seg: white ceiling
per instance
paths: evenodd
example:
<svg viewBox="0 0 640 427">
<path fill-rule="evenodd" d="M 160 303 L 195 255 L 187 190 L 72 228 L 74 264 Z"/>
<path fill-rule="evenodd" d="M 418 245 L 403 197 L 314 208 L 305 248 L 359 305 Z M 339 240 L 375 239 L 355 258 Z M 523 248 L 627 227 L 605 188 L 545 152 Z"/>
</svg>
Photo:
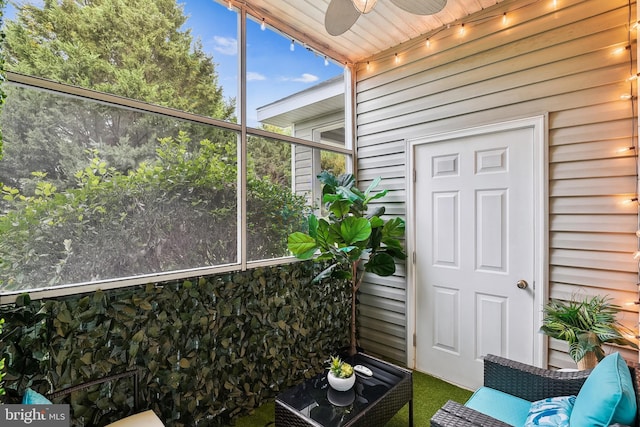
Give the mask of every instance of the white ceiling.
<svg viewBox="0 0 640 427">
<path fill-rule="evenodd" d="M 243 5 L 260 20 L 264 19 L 266 23 L 279 28 L 290 36 L 306 43 L 311 47 L 324 53 L 341 62 L 355 63 L 398 45 L 404 42 L 440 29 L 447 25 L 464 19 L 474 13 L 495 5 L 504 0 L 449 0 L 444 9 L 435 15 L 425 16 L 413 15 L 397 7 L 390 0 L 379 0 L 372 12 L 360 16 L 352 28 L 340 36 L 330 36 L 324 28 L 324 15 L 331 0 L 231 0 L 235 5 Z"/>
</svg>

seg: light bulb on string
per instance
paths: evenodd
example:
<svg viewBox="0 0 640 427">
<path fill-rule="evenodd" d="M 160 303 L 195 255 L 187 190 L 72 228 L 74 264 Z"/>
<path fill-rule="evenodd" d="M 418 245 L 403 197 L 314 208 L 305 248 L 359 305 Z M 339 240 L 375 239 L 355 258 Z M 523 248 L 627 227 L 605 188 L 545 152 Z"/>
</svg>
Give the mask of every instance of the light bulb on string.
<svg viewBox="0 0 640 427">
<path fill-rule="evenodd" d="M 461 25 L 460 31 L 460 35 L 464 35 L 465 33 L 465 25 L 463 22 Z"/>
<path fill-rule="evenodd" d="M 260 28 L 262 31 L 265 31 L 266 27 L 265 19 L 263 18 L 261 23 Z"/>
<path fill-rule="evenodd" d="M 630 146 L 628 147 L 623 147 L 616 150 L 617 153 L 622 154 L 630 151 L 634 151 L 635 150 L 635 146 Z"/>
<path fill-rule="evenodd" d="M 324 59 L 324 65 L 327 66 L 329 65 L 329 62 L 327 56 L 325 56 Z"/>
<path fill-rule="evenodd" d="M 431 42 L 430 38 L 427 38 L 426 41 L 426 43 L 425 43 L 427 47 L 430 47 L 431 46 Z"/>
<path fill-rule="evenodd" d="M 397 65 L 400 61 L 400 59 L 397 53 L 395 53 L 395 62 Z"/>
<path fill-rule="evenodd" d="M 502 18 L 502 22 L 505 26 L 507 23 L 507 14 L 505 11 Z"/>
<path fill-rule="evenodd" d="M 612 53 L 615 55 L 620 55 L 626 53 L 624 52 L 628 50 L 631 48 L 628 44 L 627 46 L 618 47 L 614 49 Z"/>
<path fill-rule="evenodd" d="M 295 49 L 295 43 L 293 39 L 292 38 L 290 46 L 290 50 L 292 53 Z"/>
</svg>

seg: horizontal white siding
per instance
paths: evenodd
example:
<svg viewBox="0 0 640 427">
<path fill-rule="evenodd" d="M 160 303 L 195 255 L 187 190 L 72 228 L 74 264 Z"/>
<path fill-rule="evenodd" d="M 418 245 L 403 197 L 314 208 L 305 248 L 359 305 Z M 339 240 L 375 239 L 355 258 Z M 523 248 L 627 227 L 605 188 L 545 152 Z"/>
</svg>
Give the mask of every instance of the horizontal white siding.
<svg viewBox="0 0 640 427">
<path fill-rule="evenodd" d="M 629 74 L 635 71 L 635 57 L 631 61 L 628 53 L 636 50 L 634 30 L 631 50 L 625 50 L 629 35 L 629 16 L 635 22 L 635 1 L 630 12 L 627 0 L 563 0 L 553 9 L 550 1 L 508 0 L 467 19 L 467 33 L 461 37 L 456 26 L 433 35 L 430 46 L 414 42 L 388 51 L 357 67 L 357 101 L 358 175 L 363 187 L 377 176 L 383 177 L 382 186 L 390 190 L 387 201 L 382 199 L 390 214 L 405 216 L 408 197 L 405 140 L 432 134 L 541 114 L 548 114 L 549 296 L 556 298 L 567 298 L 575 294 L 608 294 L 624 307 L 623 321 L 637 327 L 637 305 L 628 303 L 636 300 L 637 265 L 631 257 L 637 246 L 635 234 L 638 225 L 637 204 L 625 202 L 636 194 L 636 159 L 633 150 L 619 150 L 633 145 L 635 120 L 630 101 L 622 101 L 619 96 L 630 91 Z M 369 276 L 363 286 L 360 306 L 361 340 L 366 349 L 400 361 L 406 360 L 406 308 L 411 302 L 406 293 L 406 275 L 397 273 L 392 281 Z M 552 366 L 571 366 L 564 343 L 551 342 L 548 359 Z M 508 24 L 502 24 L 503 12 L 508 12 Z M 624 350 L 627 357 L 638 358 L 633 352 Z M 397 52 L 400 64 L 391 61 Z"/>
</svg>

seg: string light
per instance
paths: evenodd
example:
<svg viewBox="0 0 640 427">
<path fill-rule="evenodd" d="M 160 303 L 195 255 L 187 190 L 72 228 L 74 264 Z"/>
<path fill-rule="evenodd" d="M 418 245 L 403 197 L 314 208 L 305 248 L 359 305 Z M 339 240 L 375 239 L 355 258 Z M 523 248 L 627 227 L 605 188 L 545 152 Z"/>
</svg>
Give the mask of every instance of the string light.
<svg viewBox="0 0 640 427">
<path fill-rule="evenodd" d="M 262 31 L 265 31 L 266 27 L 265 19 L 263 17 L 260 27 Z"/>
<path fill-rule="evenodd" d="M 502 22 L 505 26 L 507 23 L 507 14 L 505 11 L 502 18 Z"/>
<path fill-rule="evenodd" d="M 292 53 L 295 49 L 295 43 L 293 39 L 292 38 L 290 46 L 290 50 Z"/>
<path fill-rule="evenodd" d="M 398 55 L 399 54 L 395 53 L 395 63 L 398 64 L 400 60 Z"/>
<path fill-rule="evenodd" d="M 637 197 L 633 197 L 635 198 L 628 199 L 623 202 L 623 203 L 627 205 L 629 204 L 636 203 L 638 202 L 638 198 Z"/>
<path fill-rule="evenodd" d="M 426 47 L 431 47 L 431 42 L 430 38 L 427 38 L 425 43 L 426 45 Z"/>
<path fill-rule="evenodd" d="M 619 47 L 613 50 L 613 54 L 616 55 L 620 55 L 625 53 L 625 51 L 630 49 L 630 47 L 628 44 L 627 46 L 621 47 Z"/>
<path fill-rule="evenodd" d="M 324 56 L 324 65 L 327 66 L 329 65 L 329 62 L 327 56 Z"/>
<path fill-rule="evenodd" d="M 627 147 L 619 148 L 617 151 L 617 153 L 621 153 L 620 154 L 635 150 L 635 146 L 631 146 Z"/>
<path fill-rule="evenodd" d="M 462 22 L 460 30 L 460 34 L 463 35 L 465 34 L 465 24 L 463 23 Z"/>
</svg>

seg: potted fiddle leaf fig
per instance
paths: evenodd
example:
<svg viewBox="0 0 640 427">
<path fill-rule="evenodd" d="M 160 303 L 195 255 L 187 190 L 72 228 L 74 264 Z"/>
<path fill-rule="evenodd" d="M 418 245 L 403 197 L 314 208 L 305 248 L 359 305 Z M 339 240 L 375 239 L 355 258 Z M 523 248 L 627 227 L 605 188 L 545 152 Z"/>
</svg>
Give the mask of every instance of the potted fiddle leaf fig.
<svg viewBox="0 0 640 427">
<path fill-rule="evenodd" d="M 632 332 L 619 323 L 616 317 L 621 308 L 612 303 L 610 298 L 603 296 L 594 296 L 578 300 L 563 301 L 553 300 L 546 304 L 543 310 L 544 316 L 540 331 L 550 337 L 569 342 L 569 355 L 577 364 L 579 369 L 592 369 L 605 355 L 602 345 L 606 343 L 613 343 L 632 347 L 638 350 L 638 345 L 634 342 L 629 340 L 625 335 L 634 336 Z"/>
<path fill-rule="evenodd" d="M 371 273 L 381 276 L 389 276 L 395 273 L 396 268 L 395 261 L 406 258 L 400 239 L 404 236 L 405 224 L 402 218 L 382 219 L 386 207 L 380 206 L 369 212 L 369 203 L 387 195 L 387 190 L 373 192 L 382 179 L 376 178 L 364 192 L 357 188 L 353 174 L 343 174 L 337 177 L 325 170 L 317 177 L 323 185 L 322 200 L 325 207 L 326 216 L 319 218 L 313 214 L 308 217 L 308 233 L 296 232 L 288 236 L 288 249 L 298 258 L 329 262 L 329 266 L 315 277 L 312 283 L 316 283 L 328 277 L 350 281 L 351 298 L 350 341 L 349 354 L 354 355 L 357 351 L 356 314 L 357 293 L 363 281 L 364 273 Z"/>
</svg>

